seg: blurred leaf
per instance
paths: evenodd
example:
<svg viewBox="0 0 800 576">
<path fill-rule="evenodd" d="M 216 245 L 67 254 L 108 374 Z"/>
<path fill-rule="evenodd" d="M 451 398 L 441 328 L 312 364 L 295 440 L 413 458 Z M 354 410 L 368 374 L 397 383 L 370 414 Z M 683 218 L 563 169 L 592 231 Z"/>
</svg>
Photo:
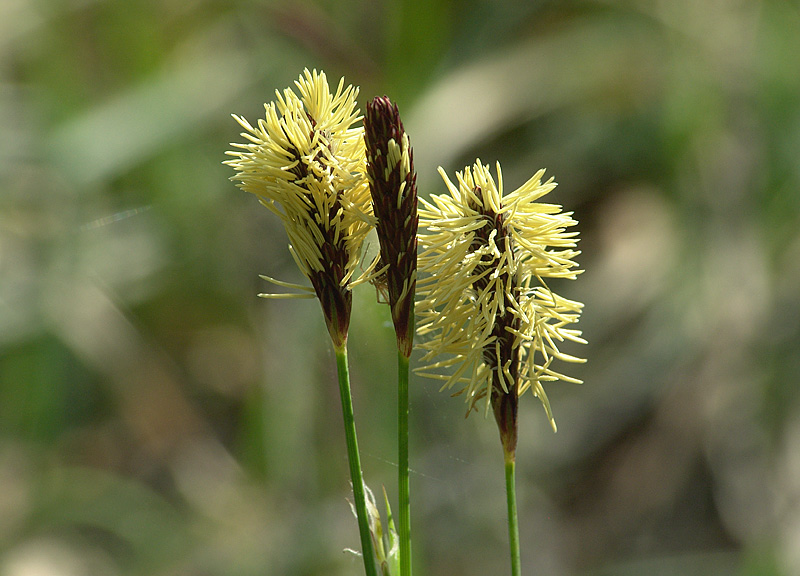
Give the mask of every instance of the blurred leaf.
<svg viewBox="0 0 800 576">
<path fill-rule="evenodd" d="M 388 4 L 386 76 L 388 90 L 391 94 L 393 100 L 401 103 L 411 100 L 431 79 L 449 44 L 455 20 L 453 13 L 455 9 L 453 0 L 430 0 L 423 2 L 412 0 L 389 0 Z"/>
<path fill-rule="evenodd" d="M 73 426 L 79 426 L 98 417 L 106 409 L 95 395 L 92 388 L 95 378 L 65 347 L 61 342 L 51 336 L 45 336 L 31 341 L 6 348 L 0 359 L 0 431 L 13 437 L 41 443 L 55 442 Z"/>
<path fill-rule="evenodd" d="M 135 574 L 152 574 L 166 564 L 177 564 L 191 547 L 191 540 L 186 519 L 168 501 L 138 482 L 103 471 L 85 468 L 57 468 L 50 471 L 40 482 L 37 494 L 38 514 L 32 521 L 32 527 L 55 531 L 67 539 L 82 534 L 87 538 L 109 543 L 108 550 L 122 567 L 126 567 Z"/>
</svg>

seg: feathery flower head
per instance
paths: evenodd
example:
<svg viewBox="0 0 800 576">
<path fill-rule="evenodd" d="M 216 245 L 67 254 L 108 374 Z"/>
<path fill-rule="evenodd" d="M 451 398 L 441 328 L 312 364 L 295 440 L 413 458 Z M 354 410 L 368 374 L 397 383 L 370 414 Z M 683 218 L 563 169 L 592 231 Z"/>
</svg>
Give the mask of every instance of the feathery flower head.
<svg viewBox="0 0 800 576">
<path fill-rule="evenodd" d="M 321 302 L 328 329 L 336 347 L 341 346 L 347 336 L 352 299 L 348 284 L 357 266 L 362 242 L 370 229 L 369 218 L 371 212 L 363 142 L 363 128 L 353 126 L 360 118 L 356 109 L 357 88 L 345 87 L 343 78 L 334 93 L 330 91 L 325 73 L 306 70 L 296 82 L 297 93 L 288 87 L 281 93 L 276 90 L 276 100 L 265 105 L 266 116 L 253 126 L 241 116 L 233 116 L 246 131 L 241 134 L 249 142 L 231 144 L 237 150 L 226 152 L 234 157 L 224 162 L 238 171 L 233 178 L 241 189 L 257 196 L 262 204 L 282 219 L 290 241 L 289 249 L 301 271 L 310 279 L 314 292 Z"/>
<path fill-rule="evenodd" d="M 421 346 L 425 351 L 420 374 L 445 381 L 442 389 L 457 386 L 466 397 L 469 413 L 483 399 L 486 411 L 492 407 L 506 452 L 513 454 L 516 446 L 516 418 L 518 397 L 529 389 L 540 399 L 555 431 L 555 423 L 542 383 L 557 380 L 580 382 L 552 369 L 553 359 L 576 363 L 584 361 L 559 351 L 558 343 L 567 340 L 584 343 L 579 331 L 568 327 L 578 321 L 583 304 L 558 296 L 544 283 L 547 278 L 574 279 L 579 272 L 575 261 L 577 233 L 566 230 L 577 222 L 557 205 L 537 202 L 557 185 L 551 179 L 542 183 L 543 169 L 512 193 L 504 195 L 501 169 L 498 162 L 496 184 L 487 167 L 479 161 L 457 174 L 457 186 L 439 169 L 450 193 L 431 197 L 432 202 L 422 201 L 420 224 L 428 233 L 420 233 L 420 301 L 417 306 L 419 320 L 418 335 L 427 337 Z"/>
<path fill-rule="evenodd" d="M 398 107 L 385 96 L 375 98 L 368 104 L 364 121 L 368 176 L 375 215 L 377 219 L 376 230 L 380 245 L 380 258 L 378 266 L 378 276 L 384 280 L 399 348 L 408 359 L 413 348 L 414 325 L 413 308 L 416 289 L 417 259 L 417 230 L 418 226 L 416 176 L 413 165 L 413 152 L 399 115 Z"/>
</svg>

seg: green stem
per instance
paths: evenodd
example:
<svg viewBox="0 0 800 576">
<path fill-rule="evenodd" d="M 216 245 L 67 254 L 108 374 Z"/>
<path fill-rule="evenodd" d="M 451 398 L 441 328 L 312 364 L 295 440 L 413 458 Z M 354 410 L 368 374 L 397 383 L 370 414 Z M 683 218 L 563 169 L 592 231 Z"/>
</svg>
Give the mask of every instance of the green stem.
<svg viewBox="0 0 800 576">
<path fill-rule="evenodd" d="M 353 489 L 364 563 L 367 576 L 377 576 L 375 558 L 369 526 L 362 473 L 357 440 L 352 398 L 350 388 L 346 341 L 341 346 L 335 349 L 340 392 L 346 439 L 351 480 Z"/>
<path fill-rule="evenodd" d="M 509 540 L 511 560 L 511 572 L 512 576 L 521 576 L 519 535 L 515 483 L 515 458 L 513 453 L 509 454 L 507 453 L 505 457 L 505 472 L 508 515 Z"/>
<path fill-rule="evenodd" d="M 408 392 L 409 372 L 409 358 L 398 349 L 398 472 L 399 510 L 399 536 L 400 576 L 410 576 L 411 572 L 410 508 L 409 483 L 409 452 L 408 448 L 409 440 L 408 430 L 409 416 L 409 396 Z"/>
</svg>

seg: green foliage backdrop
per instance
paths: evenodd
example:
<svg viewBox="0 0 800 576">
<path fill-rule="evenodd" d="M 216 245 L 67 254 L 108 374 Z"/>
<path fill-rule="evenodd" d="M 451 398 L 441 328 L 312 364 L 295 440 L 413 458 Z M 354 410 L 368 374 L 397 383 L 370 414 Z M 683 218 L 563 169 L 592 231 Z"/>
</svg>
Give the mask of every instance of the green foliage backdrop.
<svg viewBox="0 0 800 576">
<path fill-rule="evenodd" d="M 582 327 L 590 345 L 573 351 L 590 359 L 578 372 L 585 385 L 558 384 L 548 390 L 560 431 L 554 436 L 536 400 L 523 402 L 518 471 L 523 573 L 534 575 L 790 575 L 800 573 L 800 158 L 800 6 L 787 0 L 652 1 L 320 0 L 245 2 L 205 0 L 5 0 L 0 7 L 0 571 L 1 575 L 345 575 L 361 573 L 360 561 L 343 549 L 358 547 L 357 527 L 346 501 L 349 485 L 332 355 L 316 301 L 259 301 L 259 273 L 299 282 L 279 221 L 230 182 L 223 151 L 240 136 L 230 112 L 257 120 L 266 102 L 309 66 L 362 87 L 360 102 L 385 93 L 398 102 L 414 148 L 422 195 L 444 192 L 435 166 L 454 171 L 475 160 L 502 161 L 507 186 L 516 187 L 542 166 L 560 183 L 552 197 L 580 219 L 583 277 L 557 290 L 586 304 Z M 495 426 L 478 415 L 463 419 L 464 405 L 426 381 L 412 380 L 412 485 L 417 572 L 433 576 L 500 574 L 507 570 L 501 453 Z M 356 292 L 351 347 L 354 396 L 367 483 L 394 492 L 394 338 L 387 313 L 368 286 Z"/>
</svg>

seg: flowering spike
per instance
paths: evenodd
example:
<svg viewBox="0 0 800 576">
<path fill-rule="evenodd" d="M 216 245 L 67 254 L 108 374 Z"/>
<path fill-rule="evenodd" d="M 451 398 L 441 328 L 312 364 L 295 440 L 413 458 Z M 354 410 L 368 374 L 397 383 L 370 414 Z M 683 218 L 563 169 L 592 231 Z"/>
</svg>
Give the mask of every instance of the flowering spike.
<svg viewBox="0 0 800 576">
<path fill-rule="evenodd" d="M 244 191 L 257 195 L 261 203 L 281 218 L 287 231 L 290 252 L 304 275 L 308 277 L 321 304 L 330 335 L 337 349 L 343 346 L 348 332 L 352 300 L 349 282 L 358 263 L 361 245 L 371 227 L 365 215 L 371 212 L 366 172 L 362 128 L 352 126 L 359 118 L 355 100 L 358 90 L 341 82 L 332 94 L 325 73 L 306 70 L 296 83 L 298 94 L 289 88 L 277 93 L 277 100 L 265 105 L 265 117 L 254 127 L 242 117 L 233 116 L 246 131 L 241 134 L 248 142 L 231 144 L 236 150 L 226 153 L 234 157 L 224 162 L 238 171 L 233 178 Z"/>
<path fill-rule="evenodd" d="M 380 245 L 380 263 L 376 269 L 386 268 L 385 276 L 379 276 L 378 281 L 387 293 L 399 349 L 406 358 L 410 356 L 413 345 L 414 327 L 413 307 L 416 289 L 417 265 L 417 230 L 418 226 L 416 182 L 416 175 L 413 165 L 413 152 L 399 116 L 398 107 L 385 97 L 375 97 L 367 106 L 364 122 L 367 163 L 367 170 L 375 215 L 377 219 L 376 229 Z"/>
<path fill-rule="evenodd" d="M 572 380 L 549 369 L 553 357 L 576 363 L 583 360 L 559 352 L 557 342 L 568 340 L 584 343 L 579 331 L 566 327 L 578 321 L 583 304 L 557 296 L 547 286 L 543 279 L 553 277 L 574 279 L 580 271 L 575 269 L 577 234 L 566 230 L 577 223 L 558 206 L 536 201 L 556 186 L 552 180 L 542 183 L 542 171 L 512 193 L 503 196 L 501 169 L 497 164 L 498 187 L 487 168 L 479 161 L 457 174 L 457 186 L 439 169 L 450 194 L 434 195 L 420 210 L 421 225 L 428 232 L 420 235 L 421 254 L 418 262 L 421 270 L 418 334 L 429 337 L 420 345 L 426 352 L 421 361 L 423 375 L 445 380 L 445 387 L 462 386 L 455 394 L 465 394 L 469 413 L 483 400 L 487 411 L 492 408 L 506 453 L 513 456 L 516 447 L 518 397 L 529 388 L 540 398 L 555 431 L 555 425 L 541 381 Z M 454 366 L 451 376 L 437 374 L 438 368 Z"/>
</svg>

